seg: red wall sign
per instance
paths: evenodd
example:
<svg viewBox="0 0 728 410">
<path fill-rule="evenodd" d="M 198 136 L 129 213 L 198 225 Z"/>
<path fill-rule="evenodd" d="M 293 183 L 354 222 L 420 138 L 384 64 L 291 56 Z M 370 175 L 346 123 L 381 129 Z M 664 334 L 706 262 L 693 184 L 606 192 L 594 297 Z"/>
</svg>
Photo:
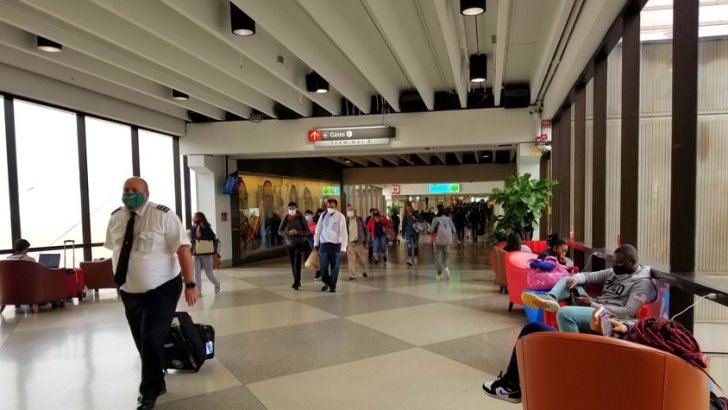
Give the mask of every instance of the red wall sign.
<svg viewBox="0 0 728 410">
<path fill-rule="evenodd" d="M 322 137 L 321 136 L 321 131 L 318 129 L 308 130 L 308 141 L 311 142 L 317 141 L 321 141 Z"/>
<path fill-rule="evenodd" d="M 402 192 L 401 191 L 400 185 L 392 185 L 392 194 L 394 195 L 398 195 Z"/>
</svg>

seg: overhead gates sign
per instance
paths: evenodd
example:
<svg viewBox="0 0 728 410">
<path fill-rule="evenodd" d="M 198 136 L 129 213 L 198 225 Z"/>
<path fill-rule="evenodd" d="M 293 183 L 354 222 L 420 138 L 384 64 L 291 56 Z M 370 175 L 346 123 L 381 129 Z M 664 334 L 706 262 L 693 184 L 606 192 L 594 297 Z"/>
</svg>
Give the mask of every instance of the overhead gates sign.
<svg viewBox="0 0 728 410">
<path fill-rule="evenodd" d="M 396 134 L 394 127 L 386 126 L 364 126 L 360 127 L 322 128 L 309 130 L 308 135 L 308 141 L 313 143 L 317 146 L 346 146 L 369 145 L 378 145 L 389 144 Z"/>
</svg>

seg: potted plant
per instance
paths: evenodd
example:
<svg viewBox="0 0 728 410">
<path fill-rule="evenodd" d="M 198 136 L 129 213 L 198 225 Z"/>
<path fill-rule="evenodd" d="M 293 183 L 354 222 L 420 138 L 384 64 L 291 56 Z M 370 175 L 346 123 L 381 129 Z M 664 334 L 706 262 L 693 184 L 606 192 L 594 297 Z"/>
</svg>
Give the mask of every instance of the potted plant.
<svg viewBox="0 0 728 410">
<path fill-rule="evenodd" d="M 491 197 L 493 201 L 503 209 L 505 214 L 493 217 L 489 227 L 489 236 L 488 241 L 492 246 L 499 241 L 504 240 L 509 232 L 515 232 L 525 239 L 530 240 L 536 227 L 547 204 L 547 200 L 551 193 L 552 187 L 558 183 L 555 179 L 532 179 L 529 173 L 514 175 L 507 179 L 504 189 L 494 189 Z"/>
</svg>

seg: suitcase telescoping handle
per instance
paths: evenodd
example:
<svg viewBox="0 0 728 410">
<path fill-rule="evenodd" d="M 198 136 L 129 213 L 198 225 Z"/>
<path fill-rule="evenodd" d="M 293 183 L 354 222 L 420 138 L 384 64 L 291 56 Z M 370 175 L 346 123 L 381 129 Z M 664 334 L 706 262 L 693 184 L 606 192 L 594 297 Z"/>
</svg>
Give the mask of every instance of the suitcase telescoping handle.
<svg viewBox="0 0 728 410">
<path fill-rule="evenodd" d="M 63 244 L 64 248 L 64 268 L 67 273 L 74 271 L 75 265 L 75 240 L 64 240 Z M 67 260 L 67 253 L 70 248 L 72 256 L 72 263 L 70 268 L 68 267 Z"/>
</svg>

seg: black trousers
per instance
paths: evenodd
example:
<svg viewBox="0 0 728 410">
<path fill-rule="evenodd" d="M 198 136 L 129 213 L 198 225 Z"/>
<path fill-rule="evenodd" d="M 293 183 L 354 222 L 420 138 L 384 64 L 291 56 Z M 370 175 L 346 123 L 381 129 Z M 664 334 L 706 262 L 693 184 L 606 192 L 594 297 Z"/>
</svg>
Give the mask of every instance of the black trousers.
<svg viewBox="0 0 728 410">
<path fill-rule="evenodd" d="M 124 305 L 127 320 L 136 346 L 140 354 L 142 365 L 142 375 L 139 390 L 140 394 L 148 396 L 156 397 L 165 386 L 163 369 L 164 351 L 163 345 L 168 334 L 173 316 L 182 291 L 182 277 L 178 276 L 154 289 L 143 293 L 130 293 L 120 290 L 121 299 Z"/>
<path fill-rule="evenodd" d="M 465 236 L 465 226 L 463 225 L 456 225 L 456 228 L 458 241 L 463 241 Z"/>
<path fill-rule="evenodd" d="M 287 246 L 288 253 L 291 264 L 294 283 L 292 284 L 300 286 L 301 282 L 301 267 L 304 254 L 306 251 L 306 247 L 303 245 L 299 246 Z"/>
</svg>

